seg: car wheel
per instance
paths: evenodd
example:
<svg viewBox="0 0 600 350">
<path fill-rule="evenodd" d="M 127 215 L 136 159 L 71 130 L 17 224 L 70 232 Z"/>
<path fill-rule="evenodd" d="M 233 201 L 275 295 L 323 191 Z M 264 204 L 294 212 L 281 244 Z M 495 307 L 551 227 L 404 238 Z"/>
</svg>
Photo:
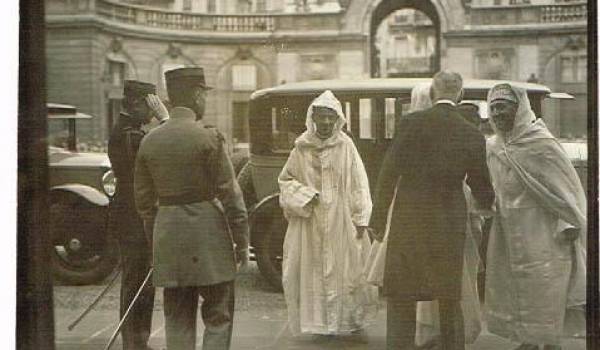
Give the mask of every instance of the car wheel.
<svg viewBox="0 0 600 350">
<path fill-rule="evenodd" d="M 106 211 L 87 208 L 75 207 L 59 203 L 50 206 L 51 220 L 51 230 L 53 239 L 52 264 L 52 275 L 59 282 L 72 285 L 82 285 L 98 283 L 105 279 L 115 269 L 119 261 L 119 248 L 116 240 L 107 237 L 105 216 Z"/>
<path fill-rule="evenodd" d="M 252 227 L 252 235 L 256 235 L 255 245 L 256 253 L 256 258 L 259 269 L 263 277 L 278 291 L 282 291 L 282 276 L 283 246 L 287 224 L 280 209 L 275 211 L 271 211 L 272 215 L 265 215 Z"/>
<path fill-rule="evenodd" d="M 71 285 L 85 285 L 98 283 L 102 281 L 113 272 L 119 261 L 118 245 L 115 240 L 109 240 L 103 249 L 92 254 L 80 255 L 82 254 L 75 254 L 68 247 L 62 246 L 54 246 L 52 265 L 53 277 L 60 282 Z"/>
</svg>

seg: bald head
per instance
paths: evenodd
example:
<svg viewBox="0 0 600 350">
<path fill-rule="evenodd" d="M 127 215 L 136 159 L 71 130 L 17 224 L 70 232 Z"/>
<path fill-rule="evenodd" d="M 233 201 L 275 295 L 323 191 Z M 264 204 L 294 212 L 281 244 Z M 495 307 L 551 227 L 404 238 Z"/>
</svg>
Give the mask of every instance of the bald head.
<svg viewBox="0 0 600 350">
<path fill-rule="evenodd" d="M 462 92 L 462 77 L 457 73 L 450 71 L 445 70 L 439 72 L 434 75 L 432 83 L 432 92 L 434 101 L 445 99 L 450 100 L 456 102 L 460 99 Z"/>
</svg>

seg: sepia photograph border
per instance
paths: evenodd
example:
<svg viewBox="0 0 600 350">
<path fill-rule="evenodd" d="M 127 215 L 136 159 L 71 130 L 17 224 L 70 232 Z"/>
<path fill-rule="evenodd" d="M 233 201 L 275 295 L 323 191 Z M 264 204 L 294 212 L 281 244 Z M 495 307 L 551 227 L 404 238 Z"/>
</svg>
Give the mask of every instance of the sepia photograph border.
<svg viewBox="0 0 600 350">
<path fill-rule="evenodd" d="M 48 197 L 48 162 L 46 140 L 46 92 L 44 0 L 21 0 L 19 18 L 18 132 L 17 215 L 16 246 L 17 252 L 16 287 L 16 315 L 9 315 L 16 319 L 16 349 L 54 349 L 54 332 L 52 282 L 49 269 L 50 253 L 47 231 L 49 222 L 47 201 Z M 597 0 L 588 0 L 588 63 L 587 67 L 588 81 L 588 178 L 587 182 L 588 206 L 587 305 L 587 349 L 600 349 L 599 257 L 598 204 L 598 70 Z"/>
</svg>

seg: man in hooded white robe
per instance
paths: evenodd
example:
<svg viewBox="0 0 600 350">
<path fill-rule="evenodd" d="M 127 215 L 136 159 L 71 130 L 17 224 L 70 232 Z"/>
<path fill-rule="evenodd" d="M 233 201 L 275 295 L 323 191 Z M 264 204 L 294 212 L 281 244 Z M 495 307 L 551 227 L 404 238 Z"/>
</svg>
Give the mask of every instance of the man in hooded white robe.
<svg viewBox="0 0 600 350">
<path fill-rule="evenodd" d="M 279 177 L 280 204 L 289 223 L 284 242 L 283 273 L 282 281 L 287 305 L 290 331 L 294 336 L 302 333 L 328 335 L 333 335 L 359 331 L 375 316 L 377 305 L 377 288 L 367 283 L 363 267 L 368 257 L 370 242 L 367 232 L 372 206 L 368 180 L 364 166 L 352 139 L 341 130 L 346 122 L 341 105 L 331 91 L 326 91 L 312 102 L 307 111 L 306 130 L 297 140 L 288 160 Z M 314 118 L 315 111 L 323 108 L 334 111 L 337 116 L 329 137 L 325 138 L 319 134 Z"/>
<path fill-rule="evenodd" d="M 488 330 L 492 333 L 523 344 L 518 348 L 524 350 L 560 348 L 563 335 L 585 334 L 584 308 L 586 301 L 586 198 L 578 175 L 558 141 L 547 129 L 542 119 L 536 119 L 525 90 L 507 84 L 500 84 L 491 89 L 488 95 L 490 122 L 496 134 L 487 141 L 487 161 L 496 195 L 496 212 L 490 235 L 487 253 L 486 298 L 486 315 Z"/>
</svg>

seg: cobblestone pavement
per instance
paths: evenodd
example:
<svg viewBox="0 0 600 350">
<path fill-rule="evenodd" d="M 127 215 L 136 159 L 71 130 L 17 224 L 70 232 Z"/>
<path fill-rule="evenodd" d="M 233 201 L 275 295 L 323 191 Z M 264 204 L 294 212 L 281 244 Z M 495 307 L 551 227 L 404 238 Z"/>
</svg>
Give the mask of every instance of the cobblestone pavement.
<svg viewBox="0 0 600 350">
<path fill-rule="evenodd" d="M 240 275 L 236 283 L 236 308 L 232 349 L 251 350 L 305 349 L 310 350 L 333 349 L 355 350 L 374 349 L 385 349 L 385 302 L 383 301 L 376 321 L 367 328 L 365 336 L 325 337 L 304 336 L 299 338 L 291 338 L 286 328 L 286 310 L 283 294 L 274 291 L 261 276 L 255 264 L 251 263 L 249 269 Z M 92 301 L 97 294 L 104 288 L 104 284 L 80 287 L 72 286 L 55 286 L 54 293 L 56 348 L 60 350 L 103 350 L 118 322 L 119 285 L 117 281 L 110 291 L 96 307 L 72 332 L 66 328 Z M 157 350 L 165 349 L 164 328 L 164 319 L 162 309 L 162 292 L 159 288 L 156 293 L 150 346 Z M 475 344 L 467 346 L 467 350 L 512 350 L 519 344 L 511 343 L 484 331 Z M 566 340 L 564 350 L 585 350 L 585 341 L 581 339 Z M 198 321 L 198 349 L 201 349 L 201 339 L 203 330 L 202 321 Z M 111 349 L 121 350 L 120 338 Z"/>
</svg>

